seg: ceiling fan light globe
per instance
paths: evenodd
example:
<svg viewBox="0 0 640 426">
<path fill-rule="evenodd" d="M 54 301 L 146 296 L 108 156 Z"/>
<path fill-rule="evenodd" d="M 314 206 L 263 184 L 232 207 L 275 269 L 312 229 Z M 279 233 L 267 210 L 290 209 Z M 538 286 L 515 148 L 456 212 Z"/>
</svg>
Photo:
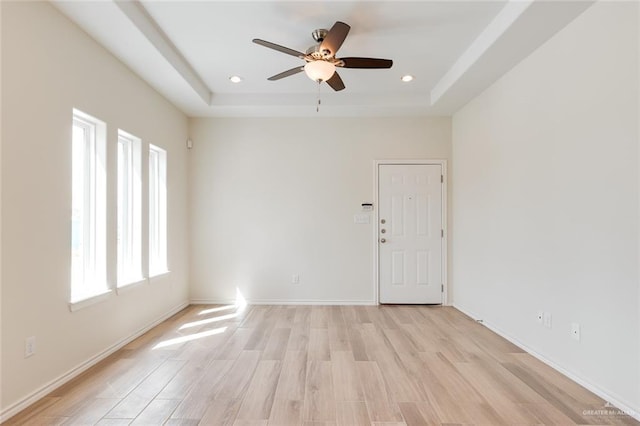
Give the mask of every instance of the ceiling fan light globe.
<svg viewBox="0 0 640 426">
<path fill-rule="evenodd" d="M 334 75 L 335 71 L 335 65 L 329 62 L 321 60 L 315 60 L 317 61 L 308 62 L 304 67 L 305 72 L 308 77 L 312 80 L 317 82 L 320 81 L 327 81 Z"/>
</svg>

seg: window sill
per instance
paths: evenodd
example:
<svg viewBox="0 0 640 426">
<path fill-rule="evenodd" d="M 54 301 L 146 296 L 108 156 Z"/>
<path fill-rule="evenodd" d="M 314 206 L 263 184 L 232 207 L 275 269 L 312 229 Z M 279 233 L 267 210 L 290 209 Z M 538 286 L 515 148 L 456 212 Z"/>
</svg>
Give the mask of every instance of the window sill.
<svg viewBox="0 0 640 426">
<path fill-rule="evenodd" d="M 148 279 L 146 278 L 141 277 L 139 278 L 131 281 L 117 287 L 116 290 L 116 294 L 118 295 L 123 294 L 130 291 L 131 290 L 144 284 L 148 283 Z"/>
<path fill-rule="evenodd" d="M 166 270 L 164 271 L 158 271 L 150 274 L 149 280 L 160 278 L 164 276 L 169 275 L 171 271 L 170 270 Z"/>
<path fill-rule="evenodd" d="M 70 302 L 68 304 L 70 312 L 74 312 L 103 301 L 107 299 L 113 292 L 110 288 L 106 290 L 97 294 L 83 298 Z"/>
</svg>

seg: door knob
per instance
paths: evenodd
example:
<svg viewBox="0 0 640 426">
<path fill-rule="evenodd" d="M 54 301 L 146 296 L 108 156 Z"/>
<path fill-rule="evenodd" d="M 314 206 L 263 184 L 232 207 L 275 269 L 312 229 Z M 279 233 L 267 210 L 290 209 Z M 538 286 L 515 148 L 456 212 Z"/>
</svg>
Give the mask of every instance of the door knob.
<svg viewBox="0 0 640 426">
<path fill-rule="evenodd" d="M 386 241 L 385 237 L 384 239 L 383 237 L 380 241 L 381 243 L 385 243 Z"/>
</svg>

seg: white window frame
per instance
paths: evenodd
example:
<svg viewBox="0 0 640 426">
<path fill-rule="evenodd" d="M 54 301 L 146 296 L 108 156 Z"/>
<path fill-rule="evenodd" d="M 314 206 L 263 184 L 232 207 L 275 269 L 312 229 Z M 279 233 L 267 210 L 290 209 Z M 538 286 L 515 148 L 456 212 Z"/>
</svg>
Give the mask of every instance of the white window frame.
<svg viewBox="0 0 640 426">
<path fill-rule="evenodd" d="M 141 182 L 142 173 L 141 164 L 141 139 L 134 136 L 122 130 L 118 130 L 117 153 L 117 282 L 118 288 L 139 282 L 143 280 L 142 265 L 142 248 L 141 203 L 142 199 Z"/>
<path fill-rule="evenodd" d="M 73 109 L 71 148 L 72 154 L 72 209 L 70 303 L 73 304 L 100 296 L 110 291 L 107 281 L 106 266 L 106 139 L 106 127 L 105 123 L 81 111 Z"/>
<path fill-rule="evenodd" d="M 149 146 L 149 276 L 151 277 L 163 274 L 168 272 L 167 257 L 167 152 L 163 149 L 151 144 Z"/>
</svg>

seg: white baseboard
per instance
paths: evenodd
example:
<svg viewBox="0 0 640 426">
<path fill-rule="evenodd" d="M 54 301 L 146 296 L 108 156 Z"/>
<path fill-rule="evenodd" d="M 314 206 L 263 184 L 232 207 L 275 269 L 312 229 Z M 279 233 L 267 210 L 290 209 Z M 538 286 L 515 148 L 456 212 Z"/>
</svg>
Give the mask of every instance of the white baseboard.
<svg viewBox="0 0 640 426">
<path fill-rule="evenodd" d="M 44 397 L 53 391 L 66 383 L 137 338 L 162 322 L 188 306 L 189 303 L 183 302 L 166 313 L 151 323 L 128 336 L 120 340 L 103 351 L 97 354 L 55 379 L 41 387 L 26 397 L 4 409 L 0 413 L 0 423 L 4 422 L 26 408 Z"/>
<path fill-rule="evenodd" d="M 248 305 L 309 305 L 328 306 L 349 305 L 368 306 L 377 305 L 376 301 L 370 300 L 302 300 L 280 299 L 253 299 L 245 301 Z M 212 304 L 233 305 L 237 304 L 235 300 L 206 299 L 192 299 L 190 304 Z"/>
<path fill-rule="evenodd" d="M 640 406 L 634 409 L 632 404 L 627 403 L 609 392 L 576 375 L 572 372 L 567 370 L 545 356 L 537 352 L 533 349 L 494 325 L 483 320 L 481 324 L 525 351 L 531 355 L 593 393 L 614 406 L 621 411 L 637 420 L 640 420 Z M 481 317 L 455 303 L 451 306 L 475 320 Z"/>
<path fill-rule="evenodd" d="M 236 300 L 234 299 L 227 299 L 229 300 L 223 299 L 191 299 L 190 302 L 191 305 L 236 305 Z"/>
</svg>

